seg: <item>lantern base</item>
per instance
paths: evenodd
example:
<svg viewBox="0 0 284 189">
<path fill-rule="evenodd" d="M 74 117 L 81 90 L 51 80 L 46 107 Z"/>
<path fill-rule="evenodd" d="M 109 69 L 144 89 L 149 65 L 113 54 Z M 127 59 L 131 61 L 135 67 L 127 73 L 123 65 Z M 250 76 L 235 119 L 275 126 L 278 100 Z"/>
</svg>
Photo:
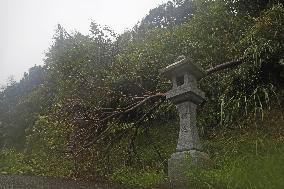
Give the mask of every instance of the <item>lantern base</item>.
<svg viewBox="0 0 284 189">
<path fill-rule="evenodd" d="M 196 168 L 207 169 L 212 168 L 214 165 L 213 161 L 212 161 L 206 153 L 196 150 L 188 150 L 190 151 L 177 152 L 171 155 L 171 157 L 168 161 L 168 175 L 170 179 L 172 184 L 178 184 L 180 188 L 183 184 L 186 188 L 186 181 L 188 180 L 187 176 L 190 172 L 192 170 Z"/>
</svg>

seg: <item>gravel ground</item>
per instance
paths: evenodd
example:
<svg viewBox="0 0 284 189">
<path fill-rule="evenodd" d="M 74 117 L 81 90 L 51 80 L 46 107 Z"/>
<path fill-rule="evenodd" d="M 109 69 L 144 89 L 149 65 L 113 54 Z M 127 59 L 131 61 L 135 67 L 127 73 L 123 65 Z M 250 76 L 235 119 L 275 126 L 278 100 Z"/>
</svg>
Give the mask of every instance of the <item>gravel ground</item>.
<svg viewBox="0 0 284 189">
<path fill-rule="evenodd" d="M 28 176 L 4 175 L 0 175 L 0 189 L 133 189 L 133 187 L 127 187 L 119 185 L 105 184 L 96 183 L 92 182 L 84 182 L 71 180 L 41 177 Z"/>
</svg>

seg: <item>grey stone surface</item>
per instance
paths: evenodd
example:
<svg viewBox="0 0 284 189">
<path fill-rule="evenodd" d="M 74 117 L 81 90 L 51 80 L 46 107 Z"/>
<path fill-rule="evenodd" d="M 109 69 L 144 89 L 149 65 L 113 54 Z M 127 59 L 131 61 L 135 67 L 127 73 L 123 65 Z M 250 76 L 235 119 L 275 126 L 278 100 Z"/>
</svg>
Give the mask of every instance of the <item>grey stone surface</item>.
<svg viewBox="0 0 284 189">
<path fill-rule="evenodd" d="M 184 58 L 165 68 L 160 71 L 167 77 L 172 80 L 172 89 L 166 93 L 166 97 L 172 101 L 176 106 L 178 110 L 179 114 L 180 122 L 180 128 L 178 142 L 176 150 L 176 154 L 175 152 L 168 161 L 168 174 L 171 180 L 175 181 L 179 181 L 180 186 L 185 186 L 183 181 L 186 180 L 186 173 L 189 172 L 192 166 L 205 167 L 209 167 L 214 164 L 209 158 L 207 154 L 201 151 L 201 145 L 199 139 L 198 130 L 196 124 L 196 111 L 197 105 L 204 100 L 204 92 L 198 89 L 197 81 L 205 75 L 205 71 L 198 66 L 192 63 L 193 62 L 189 59 Z"/>
<path fill-rule="evenodd" d="M 188 151 L 177 152 L 173 154 L 172 154 L 170 159 L 168 161 L 168 175 L 172 180 L 173 181 L 186 181 L 186 176 L 190 171 L 193 167 L 203 168 L 205 169 L 210 168 L 214 166 L 214 164 L 207 154 L 203 152 L 196 150 L 190 150 Z"/>
<path fill-rule="evenodd" d="M 194 104 L 199 104 L 203 101 L 205 96 L 203 91 L 199 90 L 197 87 L 193 87 L 189 85 L 185 84 L 184 85 L 174 88 L 166 93 L 166 98 L 170 100 L 176 104 L 181 103 L 185 101 L 190 101 L 196 103 Z"/>
<path fill-rule="evenodd" d="M 197 81 L 202 77 L 205 75 L 205 71 L 203 70 L 198 66 L 194 64 L 193 64 L 191 60 L 185 58 L 161 70 L 162 74 L 163 74 L 170 79 L 171 79 L 172 83 L 173 86 L 171 90 L 167 92 L 167 98 L 171 100 L 176 104 L 186 101 L 191 101 L 197 104 L 201 103 L 204 99 L 204 92 L 198 89 L 197 85 Z M 181 83 L 180 80 L 184 80 Z"/>
<path fill-rule="evenodd" d="M 172 76 L 177 76 L 181 74 L 190 72 L 194 77 L 195 78 L 198 80 L 205 76 L 206 74 L 206 72 L 198 65 L 193 63 L 193 61 L 189 58 L 184 58 L 180 60 L 179 60 L 163 69 L 160 70 L 160 73 L 169 78 L 172 78 Z"/>
<path fill-rule="evenodd" d="M 196 125 L 196 104 L 193 103 L 188 101 L 184 102 L 176 105 L 179 113 L 180 123 L 180 128 L 178 141 L 177 148 L 176 147 L 177 152 L 187 151 L 195 149 L 197 149 L 201 150 L 201 147 L 199 139 L 198 132 Z"/>
<path fill-rule="evenodd" d="M 186 180 L 186 174 L 189 173 L 192 168 L 192 167 L 205 168 L 209 168 L 213 166 L 214 165 L 207 154 L 203 152 L 196 150 L 188 150 L 190 151 L 177 152 L 171 155 L 171 157 L 168 161 L 168 174 L 170 178 L 174 181 L 177 180 L 181 181 Z"/>
<path fill-rule="evenodd" d="M 203 152 L 196 150 L 188 150 L 190 151 L 177 152 L 171 155 L 171 157 L 168 161 L 168 175 L 171 180 L 171 181 L 168 188 L 177 189 L 175 188 L 182 189 L 186 189 L 191 188 L 191 187 L 187 181 L 187 176 L 194 167 L 206 169 L 213 168 L 214 164 L 207 154 Z"/>
</svg>

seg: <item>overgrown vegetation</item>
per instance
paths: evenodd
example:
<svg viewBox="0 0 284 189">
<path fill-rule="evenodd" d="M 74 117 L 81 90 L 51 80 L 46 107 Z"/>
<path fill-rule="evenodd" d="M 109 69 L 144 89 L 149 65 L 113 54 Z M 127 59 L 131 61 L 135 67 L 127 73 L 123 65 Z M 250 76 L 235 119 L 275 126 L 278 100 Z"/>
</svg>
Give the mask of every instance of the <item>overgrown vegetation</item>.
<svg viewBox="0 0 284 189">
<path fill-rule="evenodd" d="M 181 55 L 189 56 L 207 71 L 227 61 L 241 61 L 240 66 L 210 74 L 200 81 L 200 88 L 206 92 L 206 101 L 199 107 L 198 127 L 206 149 L 216 163 L 216 168 L 210 171 L 199 171 L 189 172 L 189 182 L 197 188 L 283 188 L 283 137 L 284 51 L 284 6 L 280 1 L 254 0 L 250 1 L 220 0 L 215 1 L 195 0 L 173 0 L 154 9 L 134 28 L 120 35 L 115 34 L 111 29 L 101 27 L 95 23 L 91 23 L 89 36 L 76 32 L 70 34 L 59 25 L 54 37 L 54 42 L 47 53 L 44 66 L 32 68 L 19 83 L 12 81 L 0 92 L 0 142 L 2 150 L 1 155 L 0 173 L 27 174 L 66 177 L 74 177 L 84 179 L 108 179 L 129 184 L 149 187 L 166 183 L 167 158 L 174 152 L 179 129 L 175 107 L 164 99 L 164 93 L 171 87 L 169 82 L 159 76 L 159 69 L 174 62 Z"/>
</svg>

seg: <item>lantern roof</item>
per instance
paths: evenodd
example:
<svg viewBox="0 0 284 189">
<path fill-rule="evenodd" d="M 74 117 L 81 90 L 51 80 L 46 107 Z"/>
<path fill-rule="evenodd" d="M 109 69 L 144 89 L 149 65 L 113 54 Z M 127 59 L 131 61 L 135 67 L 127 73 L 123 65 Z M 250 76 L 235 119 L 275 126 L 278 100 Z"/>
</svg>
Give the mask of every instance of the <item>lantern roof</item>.
<svg viewBox="0 0 284 189">
<path fill-rule="evenodd" d="M 198 65 L 193 63 L 192 59 L 183 57 L 183 58 L 168 66 L 167 67 L 160 70 L 160 73 L 166 77 L 169 78 L 175 77 L 181 74 L 182 73 L 187 73 L 194 76 L 197 80 L 198 80 L 205 76 L 206 74 L 206 72 Z"/>
</svg>

